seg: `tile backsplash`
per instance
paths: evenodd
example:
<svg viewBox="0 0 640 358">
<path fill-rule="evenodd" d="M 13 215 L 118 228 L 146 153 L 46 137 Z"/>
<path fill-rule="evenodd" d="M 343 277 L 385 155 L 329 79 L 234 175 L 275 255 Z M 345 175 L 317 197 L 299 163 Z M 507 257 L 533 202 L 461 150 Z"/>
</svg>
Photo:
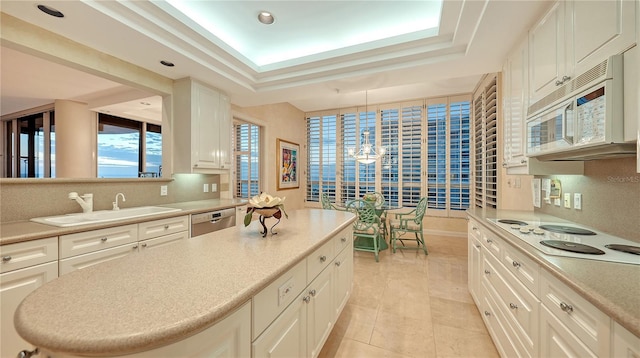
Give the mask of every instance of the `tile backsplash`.
<svg viewBox="0 0 640 358">
<path fill-rule="evenodd" d="M 69 192 L 76 192 L 80 195 L 93 192 L 94 210 L 111 210 L 115 195 L 120 192 L 125 195 L 126 202 L 119 201 L 122 208 L 151 205 L 159 205 L 179 202 L 220 198 L 220 175 L 191 174 L 177 174 L 171 179 L 84 179 L 7 179 L 0 180 L 0 222 L 7 222 L 25 220 L 35 217 L 48 216 L 81 212 L 80 206 L 74 201 L 68 199 Z M 160 196 L 160 190 L 163 185 L 167 185 L 167 196 Z M 211 184 L 216 184 L 217 192 L 211 192 Z M 208 184 L 208 193 L 203 190 L 204 184 Z"/>
<path fill-rule="evenodd" d="M 585 168 L 584 175 L 571 175 L 537 176 L 535 178 L 546 178 L 557 179 L 561 180 L 562 193 L 570 193 L 571 208 L 565 208 L 564 205 L 556 206 L 552 203 L 548 204 L 543 202 L 535 211 L 545 213 L 588 226 L 607 233 L 634 241 L 640 242 L 640 174 L 636 172 L 636 158 L 631 158 L 614 159 L 591 161 L 585 162 Z M 574 193 L 582 193 L 582 209 L 578 210 L 574 208 Z"/>
</svg>

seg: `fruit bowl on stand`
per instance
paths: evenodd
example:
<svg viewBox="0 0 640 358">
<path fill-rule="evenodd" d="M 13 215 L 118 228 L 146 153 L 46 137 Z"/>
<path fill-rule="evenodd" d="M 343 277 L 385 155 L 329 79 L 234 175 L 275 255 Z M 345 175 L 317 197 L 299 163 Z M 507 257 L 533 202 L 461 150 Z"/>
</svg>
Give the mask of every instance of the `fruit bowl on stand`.
<svg viewBox="0 0 640 358">
<path fill-rule="evenodd" d="M 262 194 L 252 197 L 249 201 L 249 205 L 247 208 L 247 212 L 244 219 L 244 223 L 245 227 L 251 224 L 253 212 L 259 214 L 259 221 L 262 226 L 261 233 L 264 238 L 270 230 L 272 235 L 278 234 L 272 230 L 279 223 L 283 213 L 284 213 L 285 217 L 288 217 L 284 209 L 284 205 L 283 203 L 286 198 L 273 197 L 265 193 L 260 193 Z M 272 217 L 276 218 L 277 222 L 268 230 L 265 223 L 266 219 Z"/>
</svg>

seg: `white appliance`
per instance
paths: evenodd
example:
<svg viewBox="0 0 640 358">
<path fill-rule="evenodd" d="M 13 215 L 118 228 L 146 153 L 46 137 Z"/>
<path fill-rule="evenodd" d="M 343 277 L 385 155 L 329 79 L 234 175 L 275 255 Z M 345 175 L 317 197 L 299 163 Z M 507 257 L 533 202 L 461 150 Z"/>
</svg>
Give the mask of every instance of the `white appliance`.
<svg viewBox="0 0 640 358">
<path fill-rule="evenodd" d="M 586 160 L 635 155 L 635 143 L 624 143 L 623 92 L 623 55 L 617 55 L 609 58 L 530 106 L 526 127 L 526 154 L 530 157 L 535 157 L 540 160 Z"/>
<path fill-rule="evenodd" d="M 495 219 L 491 218 L 487 219 L 501 229 L 515 236 L 545 254 L 555 256 L 573 257 L 583 259 L 613 262 L 629 264 L 640 265 L 640 243 L 635 242 L 607 234 L 573 223 L 561 222 L 528 221 L 514 220 L 506 217 Z"/>
</svg>

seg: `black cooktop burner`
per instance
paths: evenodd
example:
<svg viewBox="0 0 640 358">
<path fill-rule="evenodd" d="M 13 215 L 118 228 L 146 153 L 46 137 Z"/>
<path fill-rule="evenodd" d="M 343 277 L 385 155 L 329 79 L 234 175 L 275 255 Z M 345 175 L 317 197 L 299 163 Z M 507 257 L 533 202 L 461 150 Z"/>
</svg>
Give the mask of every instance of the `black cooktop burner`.
<svg viewBox="0 0 640 358">
<path fill-rule="evenodd" d="M 566 251 L 578 253 L 598 255 L 602 255 L 606 253 L 605 252 L 597 248 L 583 244 L 566 241 L 556 240 L 544 240 L 540 242 L 542 245 Z"/>
<path fill-rule="evenodd" d="M 579 235 L 597 235 L 595 232 L 585 229 L 575 227 L 560 225 L 542 225 L 538 227 L 540 228 L 549 231 L 560 233 Z"/>
<path fill-rule="evenodd" d="M 516 224 L 521 226 L 525 226 L 529 224 L 528 223 L 521 221 L 517 220 L 505 219 L 499 219 L 498 222 L 506 224 L 511 224 L 509 225 Z"/>
<path fill-rule="evenodd" d="M 609 244 L 604 247 L 614 250 L 632 254 L 639 255 L 640 255 L 640 247 L 636 246 L 629 245 L 615 244 Z"/>
</svg>

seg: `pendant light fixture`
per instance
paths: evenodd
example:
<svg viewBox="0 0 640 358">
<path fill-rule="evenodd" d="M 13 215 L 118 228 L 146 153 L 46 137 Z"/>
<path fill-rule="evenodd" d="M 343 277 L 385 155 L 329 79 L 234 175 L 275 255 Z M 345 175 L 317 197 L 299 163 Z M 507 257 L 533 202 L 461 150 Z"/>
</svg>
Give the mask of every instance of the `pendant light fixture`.
<svg viewBox="0 0 640 358">
<path fill-rule="evenodd" d="M 363 140 L 360 144 L 360 148 L 348 148 L 348 155 L 357 161 L 362 164 L 369 164 L 374 163 L 378 159 L 385 155 L 386 151 L 385 147 L 380 147 L 377 151 L 373 144 L 370 141 L 370 131 L 366 128 L 362 133 Z M 368 90 L 365 93 L 365 113 L 368 113 Z"/>
</svg>

